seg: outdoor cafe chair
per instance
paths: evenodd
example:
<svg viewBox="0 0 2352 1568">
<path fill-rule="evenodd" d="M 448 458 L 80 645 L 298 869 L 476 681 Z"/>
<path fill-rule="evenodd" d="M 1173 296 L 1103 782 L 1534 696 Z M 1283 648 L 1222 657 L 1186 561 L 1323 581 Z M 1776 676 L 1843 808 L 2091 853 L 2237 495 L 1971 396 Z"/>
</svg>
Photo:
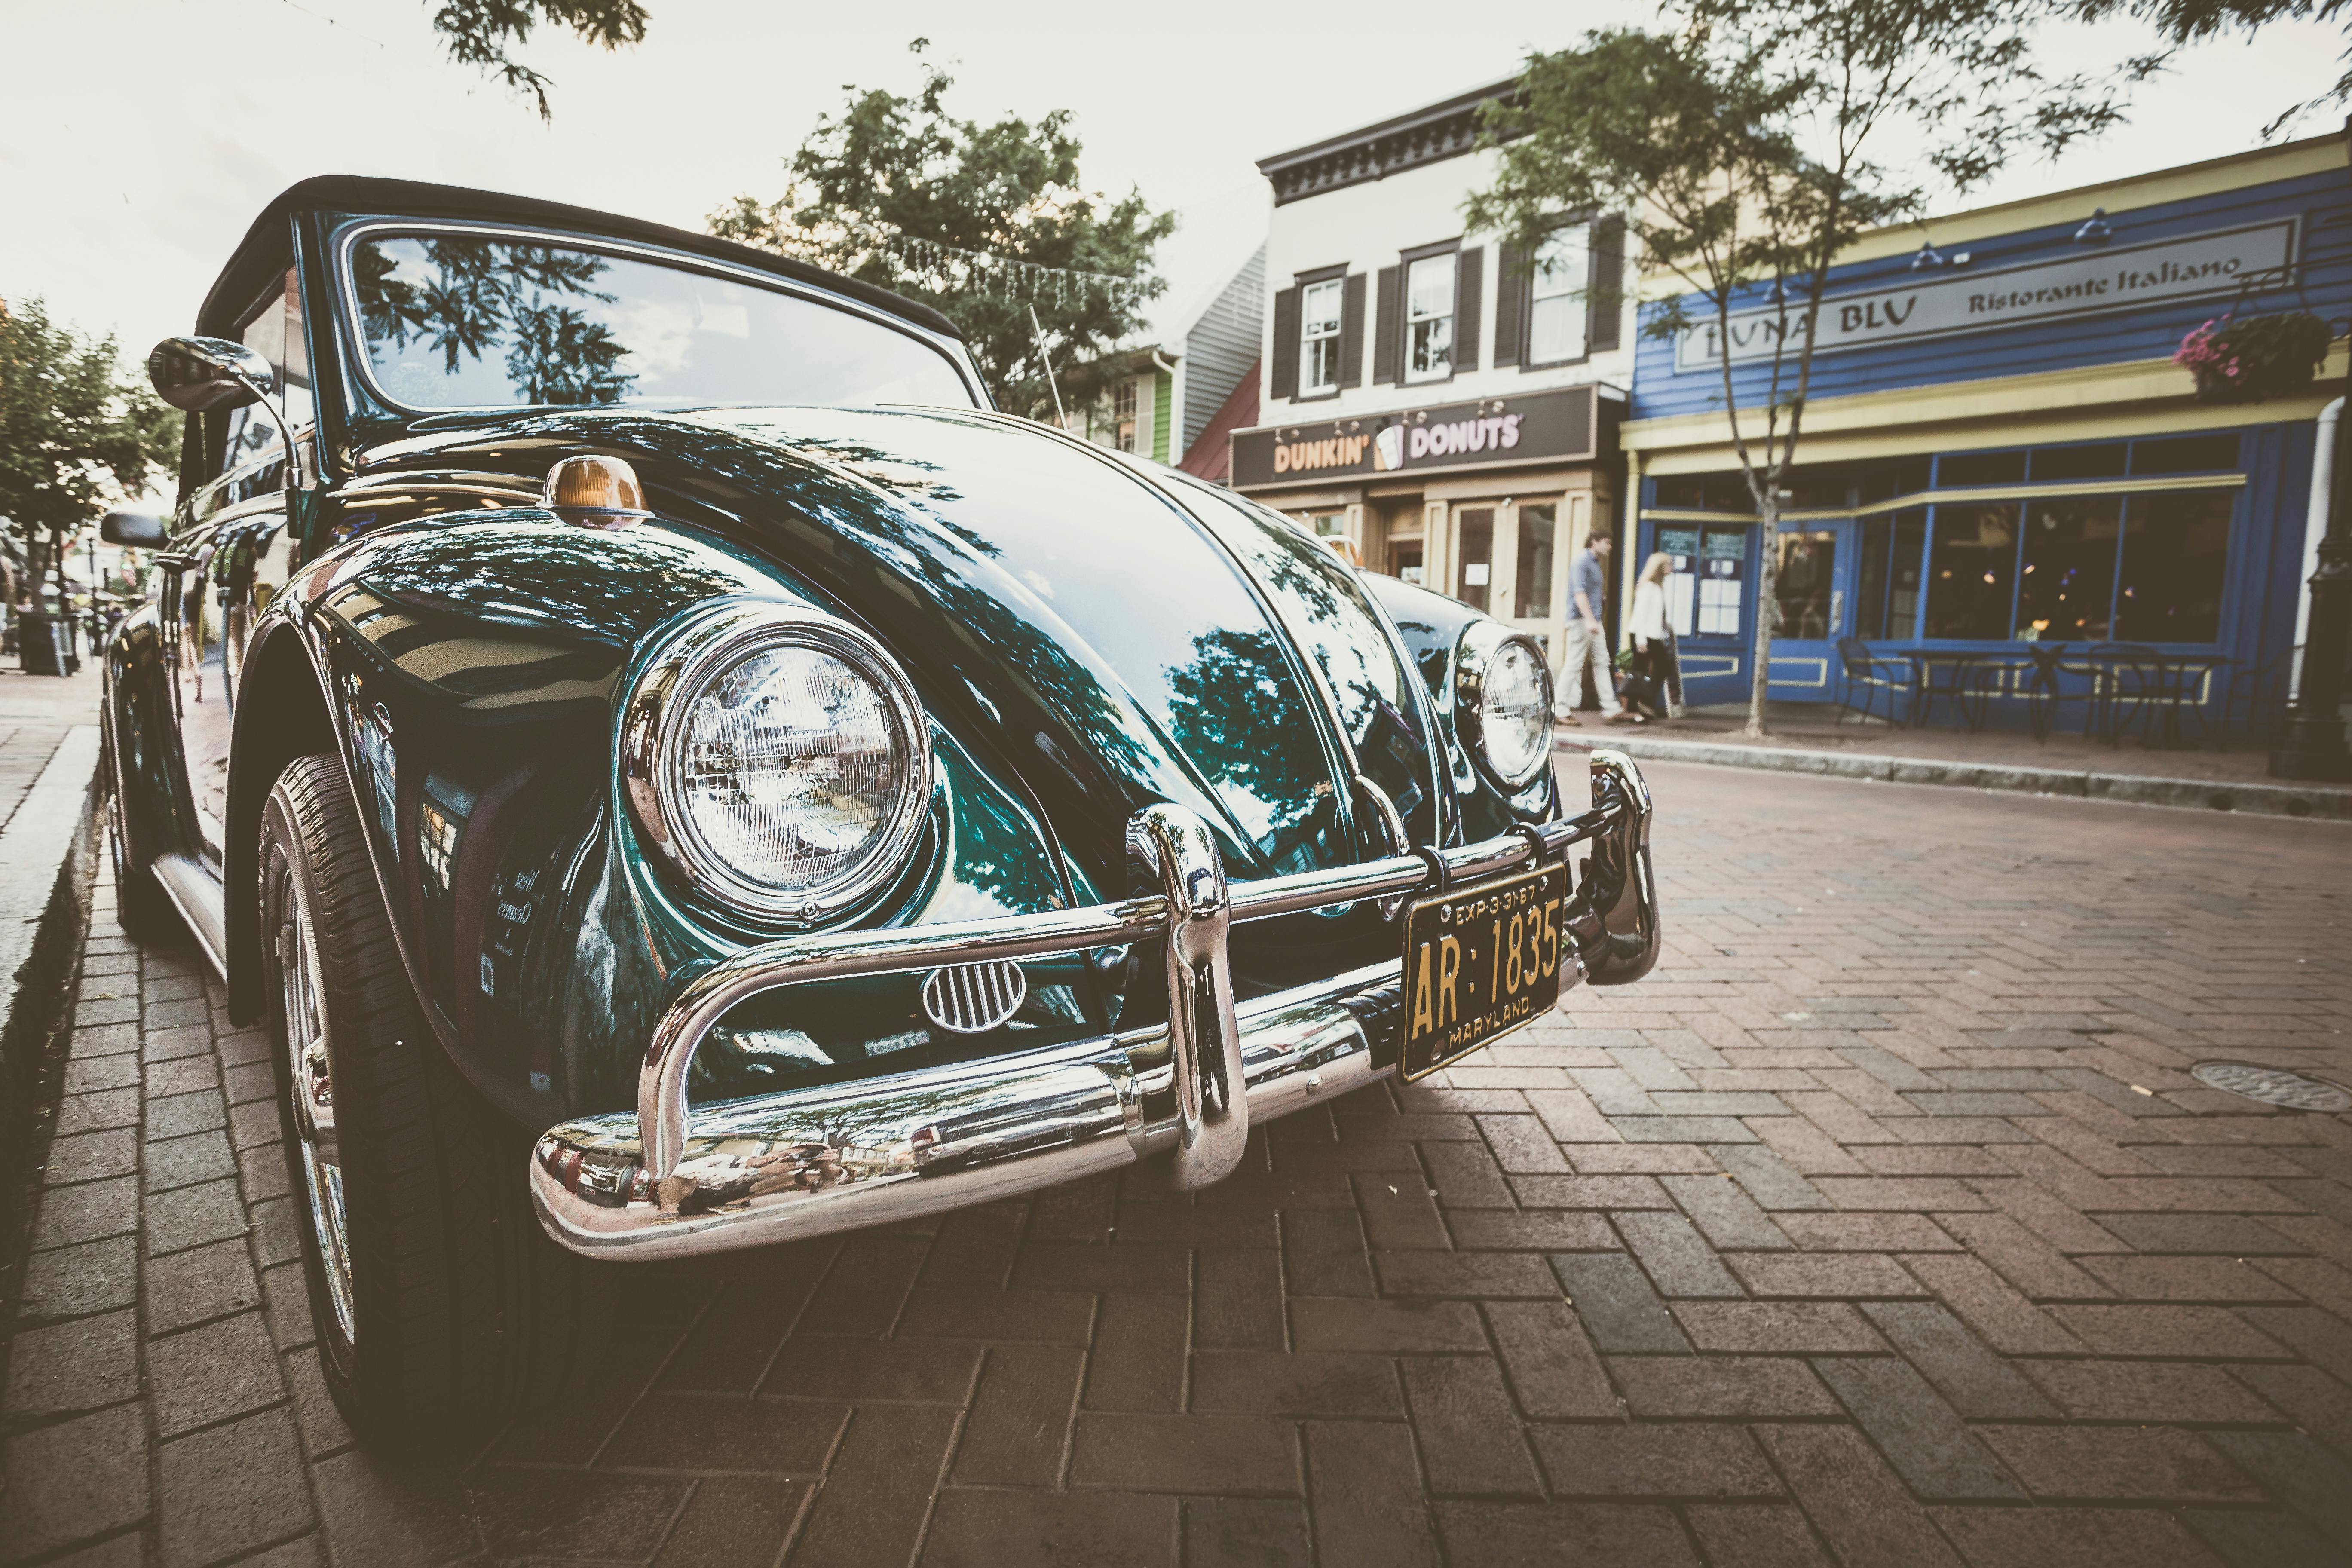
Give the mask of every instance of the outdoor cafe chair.
<svg viewBox="0 0 2352 1568">
<path fill-rule="evenodd" d="M 2099 692 L 2095 705 L 2093 728 L 2100 738 L 2116 746 L 2134 723 L 2152 715 L 2167 696 L 2164 660 L 2155 648 L 2145 645 L 2105 643 L 2093 646 L 2086 654 Z"/>
<path fill-rule="evenodd" d="M 1841 669 L 1838 723 L 1858 710 L 1865 721 L 1877 716 L 1875 707 L 1883 693 L 1887 707 L 1884 721 L 1893 727 L 1901 722 L 1895 711 L 1897 699 L 1911 694 L 1914 672 L 1908 659 L 1874 654 L 1864 641 L 1845 637 L 1837 643 Z"/>
<path fill-rule="evenodd" d="M 2096 667 L 2064 663 L 2069 643 L 2027 643 L 2022 649 L 2028 662 L 2010 666 L 2024 677 L 2031 730 L 2037 742 L 2047 741 L 2053 711 L 2069 700 L 2084 703 L 2084 733 L 2088 735 L 2097 716 L 2103 688 Z M 2063 677 L 2069 674 L 2087 674 L 2091 679 L 2078 689 L 2069 689 Z"/>
</svg>

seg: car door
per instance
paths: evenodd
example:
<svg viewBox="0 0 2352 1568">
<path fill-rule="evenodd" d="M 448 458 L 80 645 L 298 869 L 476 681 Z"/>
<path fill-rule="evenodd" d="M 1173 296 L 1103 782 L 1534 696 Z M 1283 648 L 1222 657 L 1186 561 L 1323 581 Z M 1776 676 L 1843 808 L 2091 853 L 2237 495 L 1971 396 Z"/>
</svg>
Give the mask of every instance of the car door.
<svg viewBox="0 0 2352 1568">
<path fill-rule="evenodd" d="M 276 463 L 267 458 L 252 466 L 262 472 L 231 474 L 198 500 L 220 500 L 257 488 L 261 493 L 221 507 L 179 537 L 163 564 L 161 608 L 173 674 L 173 724 L 196 843 L 189 846 L 216 876 L 221 870 L 228 763 L 237 682 L 253 619 L 266 602 L 261 591 L 285 578 L 275 563 L 284 546 L 286 512 L 283 492 L 275 487 Z"/>
</svg>

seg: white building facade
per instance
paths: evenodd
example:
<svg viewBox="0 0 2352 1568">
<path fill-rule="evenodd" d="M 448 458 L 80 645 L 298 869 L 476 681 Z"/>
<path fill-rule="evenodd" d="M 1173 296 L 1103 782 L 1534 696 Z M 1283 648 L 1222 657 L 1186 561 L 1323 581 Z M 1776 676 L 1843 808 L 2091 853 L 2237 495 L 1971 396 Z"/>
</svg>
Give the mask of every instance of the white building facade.
<svg viewBox="0 0 2352 1568">
<path fill-rule="evenodd" d="M 1624 298 L 1622 223 L 1566 215 L 1534 258 L 1463 227 L 1462 205 L 1494 176 L 1496 154 L 1475 150 L 1479 106 L 1513 87 L 1506 82 L 1259 163 L 1275 201 L 1265 257 L 1259 424 L 1231 436 L 1231 485 L 1356 548 L 1365 566 L 1448 593 L 1540 637 L 1556 658 L 1566 629 L 1568 564 L 1595 521 L 1613 519 L 1622 469 L 1614 443 L 1632 376 L 1633 301 Z"/>
</svg>

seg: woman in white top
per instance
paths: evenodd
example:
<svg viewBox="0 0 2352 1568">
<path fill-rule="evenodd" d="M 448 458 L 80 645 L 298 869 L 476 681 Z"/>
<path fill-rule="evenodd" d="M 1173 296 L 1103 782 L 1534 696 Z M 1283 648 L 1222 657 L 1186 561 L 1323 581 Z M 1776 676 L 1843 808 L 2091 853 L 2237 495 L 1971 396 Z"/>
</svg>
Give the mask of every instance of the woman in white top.
<svg viewBox="0 0 2352 1568">
<path fill-rule="evenodd" d="M 1654 552 L 1644 563 L 1637 580 L 1631 608 L 1629 627 L 1634 645 L 1634 670 L 1647 679 L 1639 683 L 1644 703 L 1663 717 L 1667 708 L 1667 689 L 1672 659 L 1666 617 L 1664 582 L 1672 568 L 1673 557 L 1664 552 Z"/>
</svg>

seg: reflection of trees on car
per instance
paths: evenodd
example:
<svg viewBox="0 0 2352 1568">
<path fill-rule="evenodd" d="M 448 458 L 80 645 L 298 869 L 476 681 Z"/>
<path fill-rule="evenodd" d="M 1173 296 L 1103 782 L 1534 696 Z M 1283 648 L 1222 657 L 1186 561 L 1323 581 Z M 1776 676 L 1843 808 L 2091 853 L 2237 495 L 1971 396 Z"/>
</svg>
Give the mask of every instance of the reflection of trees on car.
<svg viewBox="0 0 2352 1568">
<path fill-rule="evenodd" d="M 461 237 L 387 240 L 358 246 L 353 252 L 353 279 L 368 334 L 404 348 L 415 336 L 442 353 L 445 374 L 456 374 L 462 355 L 477 361 L 504 343 L 507 376 L 520 400 L 530 405 L 581 405 L 614 402 L 629 394 L 636 378 L 614 368 L 630 349 L 569 300 L 611 305 L 616 297 L 591 287 L 609 265 L 602 258 L 577 250 Z M 399 272 L 404 252 L 422 255 L 434 272 L 428 280 L 415 281 Z"/>
<path fill-rule="evenodd" d="M 1169 672 L 1175 738 L 1182 753 L 1229 804 L 1240 799 L 1265 802 L 1272 821 L 1245 825 L 1257 832 L 1260 850 L 1278 859 L 1328 803 L 1329 784 L 1322 756 L 1309 747 L 1266 748 L 1264 710 L 1289 706 L 1290 672 L 1270 632 L 1220 630 L 1195 637 L 1195 661 Z"/>
</svg>

